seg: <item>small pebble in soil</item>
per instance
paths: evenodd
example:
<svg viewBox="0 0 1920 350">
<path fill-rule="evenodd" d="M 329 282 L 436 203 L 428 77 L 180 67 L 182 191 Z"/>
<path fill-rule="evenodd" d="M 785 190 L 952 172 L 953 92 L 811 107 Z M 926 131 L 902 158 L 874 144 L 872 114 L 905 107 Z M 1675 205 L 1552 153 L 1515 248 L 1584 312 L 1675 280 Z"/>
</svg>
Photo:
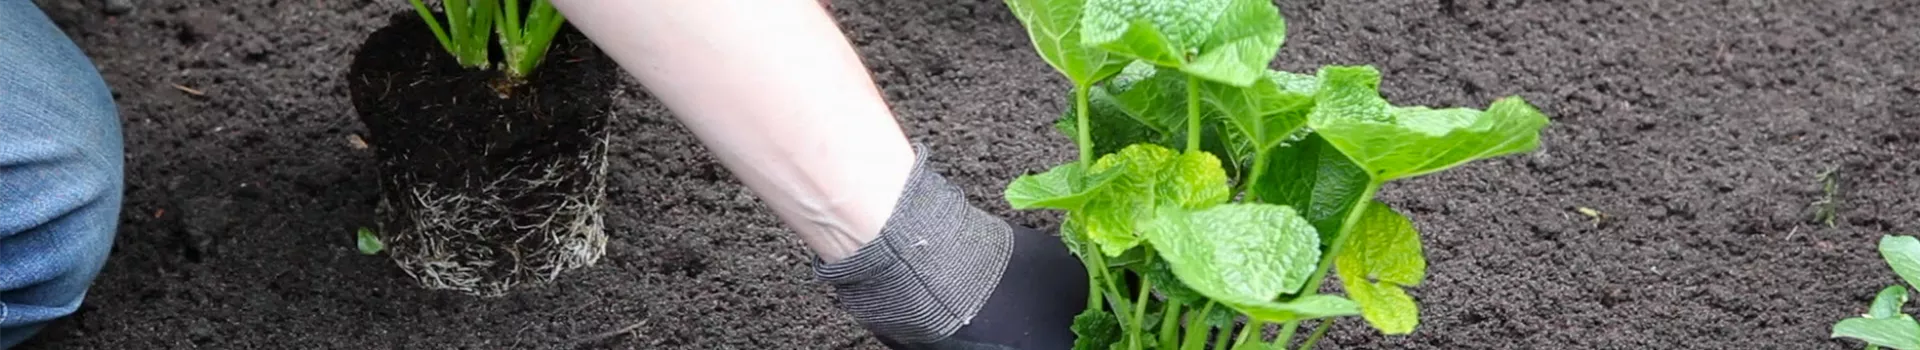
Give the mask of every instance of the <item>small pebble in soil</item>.
<svg viewBox="0 0 1920 350">
<path fill-rule="evenodd" d="M 124 15 L 132 12 L 138 7 L 130 0 L 103 0 L 103 12 L 109 15 Z"/>
</svg>

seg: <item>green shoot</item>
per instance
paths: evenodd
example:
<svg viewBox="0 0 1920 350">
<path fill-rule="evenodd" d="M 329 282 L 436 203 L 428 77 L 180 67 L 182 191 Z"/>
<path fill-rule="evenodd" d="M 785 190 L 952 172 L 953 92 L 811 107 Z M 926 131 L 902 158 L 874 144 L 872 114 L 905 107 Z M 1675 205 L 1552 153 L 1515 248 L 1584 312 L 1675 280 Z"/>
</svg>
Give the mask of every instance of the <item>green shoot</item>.
<svg viewBox="0 0 1920 350">
<path fill-rule="evenodd" d="M 410 0 L 416 10 L 428 24 L 441 44 L 442 48 L 454 56 L 462 67 L 484 69 L 490 65 L 488 54 L 488 39 L 492 30 L 492 23 L 496 16 L 494 12 L 498 7 L 496 0 L 445 0 L 443 4 L 446 23 L 444 32 L 438 20 L 421 0 Z"/>
<path fill-rule="evenodd" d="M 565 23 L 565 19 L 548 0 L 533 0 L 523 13 L 521 0 L 492 0 L 446 0 L 442 2 L 446 23 L 444 27 L 423 0 L 410 0 L 415 10 L 426 22 L 444 50 L 453 55 L 461 66 L 474 69 L 499 69 L 504 71 L 508 85 L 516 85 L 524 81 L 543 61 L 553 39 Z M 504 61 L 497 67 L 490 60 L 490 41 L 495 33 L 499 35 L 497 41 L 503 49 Z"/>
<path fill-rule="evenodd" d="M 1824 224 L 1831 228 L 1836 225 L 1839 185 L 1837 180 L 1839 167 L 1835 166 L 1823 171 L 1816 176 L 1816 180 L 1820 183 L 1822 191 L 1822 198 L 1812 203 L 1815 210 L 1814 215 L 1814 220 Z"/>
<path fill-rule="evenodd" d="M 371 229 L 363 227 L 357 231 L 356 237 L 358 250 L 363 254 L 368 255 L 373 255 L 377 254 L 384 249 L 384 245 L 374 233 Z"/>
<path fill-rule="evenodd" d="M 500 35 L 500 44 L 504 51 L 506 71 L 509 80 L 517 82 L 524 80 L 541 63 L 553 39 L 566 21 L 548 0 L 534 0 L 523 22 L 519 15 L 518 0 L 508 0 L 504 17 L 497 29 Z"/>
</svg>

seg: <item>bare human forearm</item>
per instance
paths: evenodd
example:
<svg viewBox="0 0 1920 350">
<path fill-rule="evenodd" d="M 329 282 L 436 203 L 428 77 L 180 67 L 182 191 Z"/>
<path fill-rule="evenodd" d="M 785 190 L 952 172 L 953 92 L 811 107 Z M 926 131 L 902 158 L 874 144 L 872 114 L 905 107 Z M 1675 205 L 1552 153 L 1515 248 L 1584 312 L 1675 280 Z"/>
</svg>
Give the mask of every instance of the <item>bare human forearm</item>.
<svg viewBox="0 0 1920 350">
<path fill-rule="evenodd" d="M 891 213 L 915 160 L 913 150 L 853 48 L 818 0 L 552 0 L 557 9 L 657 97 L 712 151 L 724 166 L 760 197 L 821 259 L 830 262 L 842 259 L 875 238 Z"/>
</svg>

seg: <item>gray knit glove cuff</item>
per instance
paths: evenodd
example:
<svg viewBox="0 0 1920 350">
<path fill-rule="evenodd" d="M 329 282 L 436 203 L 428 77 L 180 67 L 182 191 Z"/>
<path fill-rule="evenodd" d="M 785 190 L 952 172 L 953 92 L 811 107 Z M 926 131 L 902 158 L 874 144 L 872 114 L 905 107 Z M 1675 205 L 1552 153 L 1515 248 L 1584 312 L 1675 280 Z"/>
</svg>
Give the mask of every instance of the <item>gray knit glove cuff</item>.
<svg viewBox="0 0 1920 350">
<path fill-rule="evenodd" d="M 963 191 L 926 167 L 927 153 L 925 147 L 916 145 L 916 161 L 894 211 L 882 228 L 879 236 L 846 259 L 829 264 L 816 259 L 814 269 L 819 278 L 834 286 L 845 310 L 875 334 L 909 343 L 928 343 L 947 337 L 966 324 L 982 307 L 998 283 L 1010 258 L 1013 240 L 1010 227 L 1002 220 L 968 203 Z"/>
</svg>

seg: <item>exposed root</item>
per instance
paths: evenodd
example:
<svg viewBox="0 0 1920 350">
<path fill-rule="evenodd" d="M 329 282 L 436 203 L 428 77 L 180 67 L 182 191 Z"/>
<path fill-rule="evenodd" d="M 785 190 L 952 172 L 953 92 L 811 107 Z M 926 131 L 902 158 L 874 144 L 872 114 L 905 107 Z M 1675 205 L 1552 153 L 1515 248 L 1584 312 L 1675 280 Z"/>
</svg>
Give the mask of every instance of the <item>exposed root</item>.
<svg viewBox="0 0 1920 350">
<path fill-rule="evenodd" d="M 393 260 L 425 288 L 456 291 L 482 297 L 495 297 L 528 280 L 551 281 L 565 271 L 594 265 L 604 252 L 607 241 L 601 211 L 605 198 L 608 139 L 602 136 L 590 151 L 570 159 L 513 168 L 477 189 L 461 191 L 423 182 L 404 189 L 409 195 L 403 198 L 382 198 L 379 211 L 394 227 L 384 227 Z"/>
</svg>

